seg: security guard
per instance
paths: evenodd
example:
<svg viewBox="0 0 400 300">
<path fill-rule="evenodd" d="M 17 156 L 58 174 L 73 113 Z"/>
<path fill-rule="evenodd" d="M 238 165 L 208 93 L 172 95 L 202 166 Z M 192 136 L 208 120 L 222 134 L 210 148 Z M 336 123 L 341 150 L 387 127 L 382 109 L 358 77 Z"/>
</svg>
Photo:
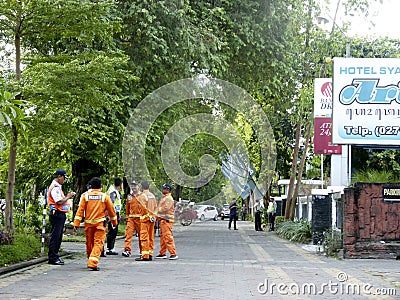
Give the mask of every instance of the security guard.
<svg viewBox="0 0 400 300">
<path fill-rule="evenodd" d="M 69 201 L 75 196 L 75 192 L 69 192 L 66 197 L 62 190 L 62 186 L 67 178 L 65 169 L 58 169 L 54 175 L 54 179 L 49 187 L 47 195 L 48 199 L 49 209 L 49 220 L 51 225 L 51 229 L 48 253 L 48 263 L 55 265 L 64 265 L 64 262 L 60 258 L 58 253 L 61 245 L 65 221 L 66 221 L 66 213 L 69 211 L 70 205 Z"/>
<path fill-rule="evenodd" d="M 106 219 L 106 211 L 113 226 L 117 227 L 117 216 L 112 202 L 108 194 L 101 191 L 102 182 L 100 178 L 95 177 L 90 180 L 91 186 L 91 190 L 83 194 L 74 220 L 74 231 L 77 231 L 83 218 L 84 218 L 86 239 L 86 251 L 88 259 L 88 268 L 95 271 L 99 270 L 98 264 L 103 248 L 104 242 L 106 235 L 106 228 L 103 223 Z"/>
<path fill-rule="evenodd" d="M 121 207 L 121 197 L 120 192 L 122 188 L 123 183 L 122 179 L 118 178 L 114 178 L 114 184 L 110 186 L 107 192 L 109 194 L 112 201 L 113 202 L 115 211 L 116 211 L 118 224 L 119 224 Z M 118 225 L 114 228 L 111 222 L 108 223 L 107 242 L 107 249 L 108 249 L 106 253 L 108 255 L 118 255 L 118 251 L 117 253 L 114 248 L 116 238 L 118 231 Z"/>
<path fill-rule="evenodd" d="M 178 259 L 176 252 L 172 228 L 174 220 L 174 201 L 171 195 L 172 187 L 169 183 L 162 185 L 162 193 L 163 195 L 157 208 L 157 216 L 160 221 L 160 228 L 161 232 L 160 241 L 160 251 L 156 258 L 167 259 L 166 252 L 168 250 L 170 254 L 169 260 L 174 260 Z"/>
</svg>

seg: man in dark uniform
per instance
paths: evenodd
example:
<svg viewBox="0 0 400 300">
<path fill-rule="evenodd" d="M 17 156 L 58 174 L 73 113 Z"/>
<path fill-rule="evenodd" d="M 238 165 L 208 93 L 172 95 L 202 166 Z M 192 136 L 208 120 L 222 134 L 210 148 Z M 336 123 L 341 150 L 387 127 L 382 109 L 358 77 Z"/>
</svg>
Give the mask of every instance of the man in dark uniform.
<svg viewBox="0 0 400 300">
<path fill-rule="evenodd" d="M 48 253 L 48 263 L 56 265 L 64 265 L 64 262 L 60 258 L 58 253 L 61 245 L 65 221 L 66 221 L 66 214 L 69 210 L 70 205 L 68 201 L 75 196 L 75 192 L 69 192 L 66 197 L 62 190 L 62 185 L 66 178 L 66 171 L 62 169 L 59 169 L 55 172 L 54 179 L 49 188 L 47 193 L 49 209 L 49 220 L 51 224 L 51 229 Z"/>
<path fill-rule="evenodd" d="M 236 224 L 236 223 L 238 216 L 238 207 L 236 203 L 236 198 L 233 198 L 233 199 L 229 207 L 230 213 L 228 228 L 230 230 L 231 228 L 231 224 L 233 220 L 234 223 L 234 230 L 238 230 Z"/>
</svg>

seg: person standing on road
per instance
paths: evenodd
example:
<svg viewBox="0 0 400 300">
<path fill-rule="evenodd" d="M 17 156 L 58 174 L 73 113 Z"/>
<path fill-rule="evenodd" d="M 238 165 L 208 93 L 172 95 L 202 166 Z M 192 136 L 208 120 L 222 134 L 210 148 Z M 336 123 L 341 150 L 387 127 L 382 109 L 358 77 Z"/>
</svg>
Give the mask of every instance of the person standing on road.
<svg viewBox="0 0 400 300">
<path fill-rule="evenodd" d="M 50 238 L 48 252 L 48 263 L 55 265 L 64 265 L 64 262 L 60 259 L 59 255 L 59 251 L 62 241 L 63 232 L 66 219 L 66 213 L 70 210 L 70 205 L 69 200 L 75 196 L 75 192 L 68 192 L 67 196 L 65 196 L 62 190 L 62 186 L 67 178 L 65 169 L 58 169 L 55 173 L 54 178 L 48 190 L 47 195 L 49 207 L 49 219 L 51 226 Z"/>
<path fill-rule="evenodd" d="M 164 259 L 167 258 L 166 253 L 168 249 L 170 255 L 169 259 L 174 260 L 178 259 L 175 246 L 174 239 L 172 231 L 172 227 L 174 222 L 174 201 L 171 195 L 172 187 L 169 183 L 162 185 L 162 193 L 163 195 L 158 206 L 156 210 L 160 223 L 161 236 L 160 237 L 160 249 L 159 254 L 155 257 Z"/>
<path fill-rule="evenodd" d="M 139 252 L 141 253 L 142 249 L 140 239 L 140 217 L 141 205 L 139 201 L 139 197 L 141 193 L 139 190 L 139 185 L 135 180 L 131 184 L 131 192 L 127 199 L 126 206 L 126 218 L 127 222 L 125 232 L 124 250 L 121 254 L 125 257 L 130 257 L 132 253 L 132 240 L 135 230 L 138 235 L 139 243 Z"/>
<path fill-rule="evenodd" d="M 258 231 L 262 231 L 261 222 L 261 214 L 262 212 L 261 203 L 259 199 L 257 199 L 255 205 L 254 204 L 255 212 L 255 230 Z"/>
<path fill-rule="evenodd" d="M 269 231 L 274 231 L 275 225 L 275 219 L 277 208 L 277 203 L 276 203 L 274 198 L 272 197 L 271 196 L 270 201 L 267 210 L 268 217 L 270 225 L 270 227 Z"/>
<path fill-rule="evenodd" d="M 88 259 L 88 268 L 95 271 L 99 270 L 98 264 L 103 248 L 106 235 L 106 229 L 104 222 L 106 219 L 106 214 L 107 212 L 113 227 L 117 226 L 118 222 L 114 206 L 108 194 L 101 191 L 102 183 L 100 178 L 95 177 L 90 180 L 91 190 L 83 194 L 77 211 L 74 220 L 74 231 L 76 232 L 79 227 L 82 220 L 84 217 L 86 240 L 86 251 Z"/>
<path fill-rule="evenodd" d="M 142 253 L 141 257 L 134 259 L 137 261 L 151 261 L 153 256 L 154 248 L 154 232 L 155 214 L 157 203 L 155 196 L 149 190 L 149 182 L 145 181 L 142 184 L 142 193 L 139 199 L 143 205 L 140 215 L 141 213 L 140 222 L 141 220 L 140 229 L 140 240 L 142 248 L 141 254 Z"/>
<path fill-rule="evenodd" d="M 243 203 L 241 210 L 241 220 L 244 221 L 246 220 L 246 205 Z"/>
<path fill-rule="evenodd" d="M 120 192 L 123 186 L 123 181 L 119 178 L 115 178 L 114 180 L 114 184 L 110 186 L 107 192 L 108 193 L 113 204 L 117 215 L 117 226 L 114 227 L 111 222 L 108 222 L 107 243 L 107 250 L 106 254 L 109 255 L 118 255 L 118 252 L 115 251 L 115 242 L 118 232 L 118 226 L 120 221 L 120 217 L 121 205 L 122 205 Z"/>
<path fill-rule="evenodd" d="M 229 220 L 228 229 L 231 230 L 231 226 L 232 220 L 234 223 L 234 230 L 238 230 L 237 227 L 236 223 L 238 215 L 238 207 L 236 203 L 236 198 L 233 198 L 233 199 L 229 207 L 230 213 Z"/>
</svg>

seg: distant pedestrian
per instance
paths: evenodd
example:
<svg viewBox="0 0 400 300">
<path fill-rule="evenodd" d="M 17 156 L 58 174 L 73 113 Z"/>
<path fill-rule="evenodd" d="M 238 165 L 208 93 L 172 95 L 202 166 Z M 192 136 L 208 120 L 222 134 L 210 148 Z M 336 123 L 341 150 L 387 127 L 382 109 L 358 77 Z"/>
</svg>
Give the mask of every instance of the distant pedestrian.
<svg viewBox="0 0 400 300">
<path fill-rule="evenodd" d="M 228 227 L 229 231 L 231 228 L 231 224 L 233 220 L 234 223 L 234 230 L 238 230 L 237 227 L 236 223 L 238 216 L 238 207 L 236 203 L 236 198 L 233 198 L 231 203 L 229 206 L 230 213 Z"/>
<path fill-rule="evenodd" d="M 167 259 L 166 253 L 168 249 L 170 255 L 169 260 L 175 260 L 179 258 L 176 252 L 175 244 L 172 229 L 174 221 L 174 201 L 171 195 L 172 187 L 170 184 L 164 184 L 162 187 L 162 197 L 160 201 L 156 210 L 157 213 L 157 217 L 160 221 L 160 228 L 161 232 L 160 241 L 160 249 L 159 253 L 155 258 Z"/>
<path fill-rule="evenodd" d="M 64 265 L 64 262 L 60 259 L 59 255 L 59 251 L 62 241 L 63 232 L 66 219 L 66 213 L 70 210 L 70 205 L 69 200 L 75 196 L 75 192 L 68 192 L 67 196 L 65 196 L 62 190 L 62 186 L 67 178 L 66 171 L 62 169 L 58 169 L 54 175 L 54 179 L 51 184 L 49 188 L 47 193 L 49 208 L 49 219 L 51 226 L 50 238 L 48 252 L 48 263 L 55 265 Z"/>
<path fill-rule="evenodd" d="M 108 193 L 113 204 L 117 215 L 117 226 L 114 227 L 110 221 L 108 222 L 107 243 L 107 250 L 106 255 L 118 255 L 118 252 L 115 251 L 115 242 L 118 232 L 118 226 L 120 221 L 120 217 L 121 205 L 122 205 L 120 192 L 123 186 L 123 182 L 121 178 L 115 178 L 113 183 L 108 189 L 107 193 Z"/>
<path fill-rule="evenodd" d="M 275 227 L 275 220 L 277 208 L 277 203 L 276 203 L 274 198 L 272 197 L 271 196 L 267 210 L 268 217 L 270 225 L 270 227 L 269 231 L 274 231 Z"/>
<path fill-rule="evenodd" d="M 261 214 L 262 212 L 261 203 L 259 199 L 257 199 L 255 205 L 254 204 L 255 214 L 255 230 L 258 231 L 262 231 L 261 222 Z"/>
<path fill-rule="evenodd" d="M 247 213 L 246 209 L 246 205 L 244 204 L 243 203 L 241 210 L 241 220 L 244 221 L 246 220 L 246 213 Z"/>
<path fill-rule="evenodd" d="M 100 178 L 95 177 L 90 180 L 91 190 L 83 194 L 74 220 L 74 232 L 78 229 L 82 220 L 84 219 L 86 240 L 86 251 L 88 259 L 87 267 L 94 271 L 98 271 L 99 269 L 98 265 L 106 235 L 106 229 L 104 222 L 106 219 L 106 213 L 107 213 L 113 226 L 117 226 L 117 216 L 112 202 L 108 194 L 101 191 L 102 182 Z"/>
</svg>

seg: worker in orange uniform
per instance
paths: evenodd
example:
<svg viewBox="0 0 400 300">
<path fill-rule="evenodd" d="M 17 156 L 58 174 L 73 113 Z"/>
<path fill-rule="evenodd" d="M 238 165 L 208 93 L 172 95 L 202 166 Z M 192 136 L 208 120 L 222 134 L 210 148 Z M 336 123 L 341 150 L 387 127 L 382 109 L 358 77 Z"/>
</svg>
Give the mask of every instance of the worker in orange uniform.
<svg viewBox="0 0 400 300">
<path fill-rule="evenodd" d="M 141 254 L 142 248 L 140 238 L 140 228 L 141 204 L 138 198 L 141 194 L 138 183 L 134 180 L 131 185 L 131 192 L 127 199 L 126 204 L 126 218 L 127 222 L 125 232 L 124 250 L 121 254 L 125 257 L 130 257 L 132 253 L 132 240 L 135 230 L 138 235 L 139 241 L 139 251 Z"/>
<path fill-rule="evenodd" d="M 84 217 L 86 240 L 86 251 L 88 259 L 88 266 L 91 270 L 98 271 L 99 269 L 98 265 L 106 235 L 106 228 L 103 223 L 106 219 L 106 211 L 114 228 L 117 226 L 117 216 L 112 202 L 108 194 L 101 192 L 102 183 L 100 178 L 95 177 L 90 180 L 91 189 L 83 194 L 81 198 L 78 210 L 74 219 L 74 231 L 76 232 L 79 227 L 82 220 Z"/>
<path fill-rule="evenodd" d="M 141 223 L 140 226 L 140 240 L 142 249 L 141 253 L 141 257 L 134 259 L 137 261 L 151 261 L 153 256 L 154 246 L 154 225 L 156 218 L 155 212 L 157 205 L 155 197 L 149 190 L 149 184 L 146 180 L 142 184 L 142 193 L 139 197 L 139 200 L 142 204 L 140 212 L 141 217 L 140 218 Z"/>
<path fill-rule="evenodd" d="M 174 260 L 178 259 L 176 252 L 174 240 L 172 230 L 174 219 L 174 201 L 171 195 L 172 187 L 170 184 L 164 184 L 162 187 L 162 193 L 163 195 L 158 206 L 156 210 L 160 223 L 161 236 L 160 237 L 160 249 L 159 254 L 155 257 L 165 259 L 167 258 L 166 253 L 167 249 L 170 254 L 169 260 Z"/>
</svg>

